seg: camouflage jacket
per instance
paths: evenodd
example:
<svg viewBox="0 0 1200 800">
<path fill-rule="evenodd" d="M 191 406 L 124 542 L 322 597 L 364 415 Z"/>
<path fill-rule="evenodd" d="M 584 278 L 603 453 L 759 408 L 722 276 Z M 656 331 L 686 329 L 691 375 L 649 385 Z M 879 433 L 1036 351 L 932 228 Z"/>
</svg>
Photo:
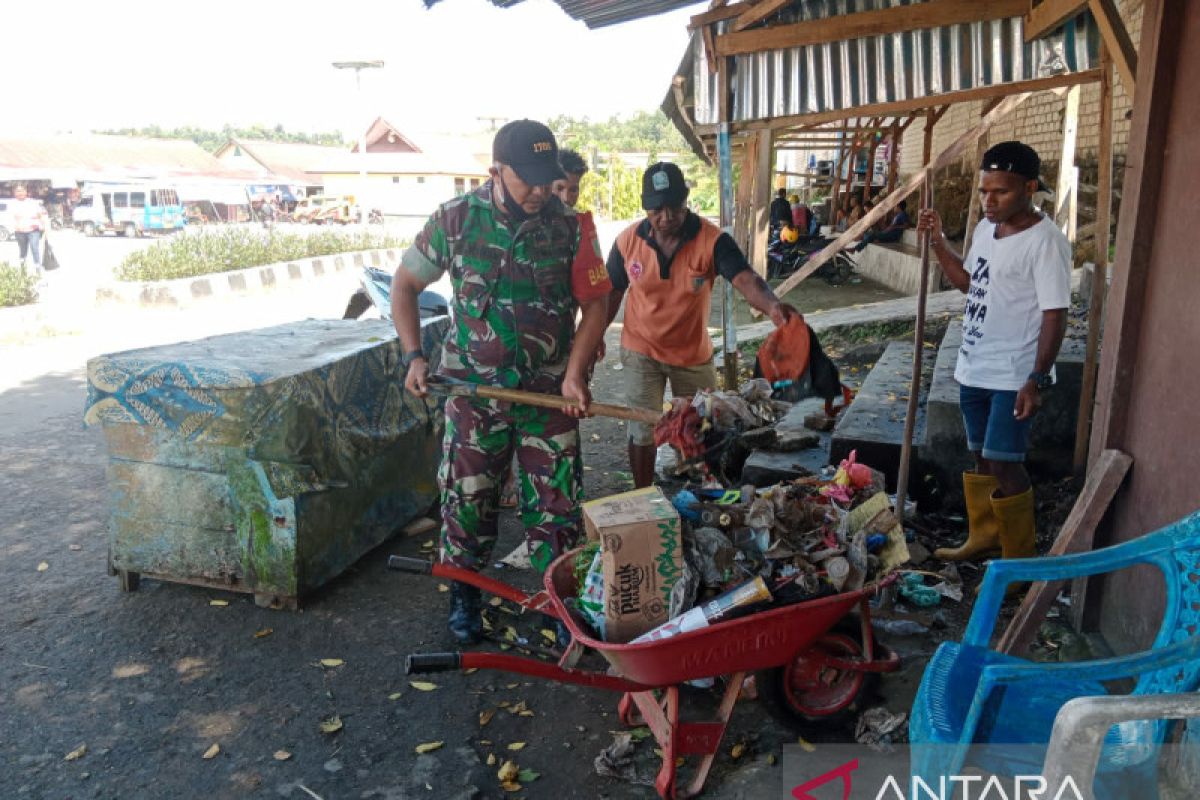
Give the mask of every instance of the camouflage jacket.
<svg viewBox="0 0 1200 800">
<path fill-rule="evenodd" d="M 479 383 L 547 392 L 557 391 L 569 356 L 577 306 L 571 287 L 571 267 L 581 240 L 576 214 L 552 197 L 540 213 L 517 226 L 493 205 L 491 180 L 476 190 L 440 205 L 403 257 L 403 265 L 420 280 L 433 281 L 449 270 L 453 292 L 452 307 L 454 323 L 444 347 L 439 374 Z"/>
</svg>

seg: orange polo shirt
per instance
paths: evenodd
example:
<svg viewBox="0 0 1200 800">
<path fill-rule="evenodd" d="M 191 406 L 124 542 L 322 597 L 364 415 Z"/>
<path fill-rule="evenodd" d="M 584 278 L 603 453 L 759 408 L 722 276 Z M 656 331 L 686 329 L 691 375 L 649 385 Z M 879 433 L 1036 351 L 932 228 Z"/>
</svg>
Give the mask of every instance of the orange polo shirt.
<svg viewBox="0 0 1200 800">
<path fill-rule="evenodd" d="M 713 348 L 707 329 L 711 308 L 712 290 L 717 274 L 730 280 L 750 266 L 731 238 L 715 225 L 689 212 L 681 230 L 682 244 L 670 258 L 666 258 L 652 238 L 648 219 L 628 228 L 619 235 L 610 253 L 606 268 L 613 287 L 627 291 L 621 346 L 669 365 L 687 367 L 700 365 L 712 358 Z"/>
</svg>

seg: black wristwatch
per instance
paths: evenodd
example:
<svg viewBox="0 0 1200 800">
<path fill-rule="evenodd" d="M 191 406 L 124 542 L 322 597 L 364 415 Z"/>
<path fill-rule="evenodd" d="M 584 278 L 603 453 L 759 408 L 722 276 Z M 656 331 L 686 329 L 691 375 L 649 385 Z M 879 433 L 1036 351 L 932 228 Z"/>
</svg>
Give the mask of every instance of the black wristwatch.
<svg viewBox="0 0 1200 800">
<path fill-rule="evenodd" d="M 418 348 L 414 350 L 406 352 L 402 357 L 402 364 L 406 369 L 410 367 L 413 361 L 418 358 L 425 359 L 426 357 L 422 350 Z"/>
<path fill-rule="evenodd" d="M 1050 388 L 1054 385 L 1054 378 L 1048 373 L 1034 371 L 1029 374 L 1027 379 L 1031 380 L 1035 383 L 1035 387 L 1040 391 Z"/>
</svg>

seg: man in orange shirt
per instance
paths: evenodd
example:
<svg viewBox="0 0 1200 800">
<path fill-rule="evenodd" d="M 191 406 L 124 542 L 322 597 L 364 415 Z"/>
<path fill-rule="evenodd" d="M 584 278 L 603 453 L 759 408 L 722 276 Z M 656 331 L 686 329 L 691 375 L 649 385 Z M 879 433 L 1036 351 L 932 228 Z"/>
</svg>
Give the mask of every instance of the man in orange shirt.
<svg viewBox="0 0 1200 800">
<path fill-rule="evenodd" d="M 767 315 L 779 327 L 799 312 L 777 298 L 767 283 L 754 272 L 730 236 L 686 208 L 689 190 L 678 165 L 662 162 L 651 165 L 643 175 L 642 204 L 648 217 L 624 230 L 617 238 L 607 259 L 607 271 L 613 287 L 608 308 L 611 323 L 627 293 L 620 355 L 625 374 L 629 406 L 660 410 L 668 380 L 674 397 L 688 397 L 700 389 L 717 387 L 712 342 L 707 332 L 713 287 L 718 274 L 730 282 L 752 306 Z M 633 422 L 629 426 L 629 458 L 635 484 L 638 488 L 652 484 L 655 453 L 652 427 Z"/>
</svg>

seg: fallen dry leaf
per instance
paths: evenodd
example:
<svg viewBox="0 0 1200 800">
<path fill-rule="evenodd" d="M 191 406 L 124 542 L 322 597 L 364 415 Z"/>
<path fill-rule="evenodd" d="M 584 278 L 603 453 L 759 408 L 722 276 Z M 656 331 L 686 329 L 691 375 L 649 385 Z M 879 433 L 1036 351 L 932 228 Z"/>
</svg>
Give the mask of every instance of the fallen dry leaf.
<svg viewBox="0 0 1200 800">
<path fill-rule="evenodd" d="M 507 710 L 512 714 L 518 714 L 526 710 L 527 708 L 525 701 L 521 701 L 514 705 L 510 705 Z"/>
<path fill-rule="evenodd" d="M 402 697 L 402 692 L 395 692 L 388 695 L 388 699 L 393 701 L 398 700 Z"/>
<path fill-rule="evenodd" d="M 499 607 L 503 601 L 501 597 L 495 596 L 490 599 L 489 604 L 494 607 Z"/>
<path fill-rule="evenodd" d="M 273 756 L 274 760 L 281 761 L 285 761 L 290 759 L 293 755 L 288 751 L 280 749 L 274 752 Z"/>
<path fill-rule="evenodd" d="M 478 668 L 468 668 L 463 670 L 461 674 L 468 675 L 472 674 L 478 671 Z"/>
<path fill-rule="evenodd" d="M 321 722 L 319 728 L 322 733 L 329 734 L 335 733 L 343 728 L 343 724 L 339 716 L 336 715 Z"/>
<path fill-rule="evenodd" d="M 815 752 L 815 747 L 804 739 L 803 737 L 798 737 L 798 741 L 797 743 L 805 752 L 810 753 Z"/>
<path fill-rule="evenodd" d="M 214 599 L 209 602 L 210 606 L 220 607 L 224 607 L 229 605 L 229 601 L 225 600 Z"/>
<path fill-rule="evenodd" d="M 64 761 L 73 761 L 82 757 L 87 751 L 87 744 L 83 744 L 76 748 L 64 756 Z"/>
<path fill-rule="evenodd" d="M 75 544 L 71 544 L 70 546 L 69 544 L 69 549 L 73 551 L 78 551 L 82 550 L 82 545 Z"/>
<path fill-rule="evenodd" d="M 496 709 L 489 709 L 479 713 L 479 723 L 480 727 L 488 725 L 496 713 Z"/>
<path fill-rule="evenodd" d="M 443 741 L 433 741 L 420 744 L 415 747 L 415 753 L 422 754 L 434 751 L 440 749 L 444 743 Z"/>
<path fill-rule="evenodd" d="M 214 743 L 203 753 L 202 758 L 208 760 L 216 757 L 220 752 L 220 747 L 218 743 Z"/>
<path fill-rule="evenodd" d="M 510 751 L 520 751 L 526 746 L 526 742 L 513 742 L 507 746 Z"/>
<path fill-rule="evenodd" d="M 254 637 L 259 639 L 264 638 L 271 635 L 273 632 L 273 628 L 265 628 L 255 632 Z"/>
<path fill-rule="evenodd" d="M 486 760 L 487 766 L 494 766 L 497 760 L 495 754 L 489 754 Z"/>
<path fill-rule="evenodd" d="M 519 712 L 519 716 L 526 717 L 531 717 L 536 715 L 532 710 L 526 709 Z"/>
<path fill-rule="evenodd" d="M 773 753 L 768 755 L 767 759 L 768 765 L 773 766 L 775 765 L 777 761 L 776 757 Z"/>
<path fill-rule="evenodd" d="M 320 659 L 321 666 L 331 668 L 340 666 L 345 663 L 343 659 L 337 658 Z"/>
<path fill-rule="evenodd" d="M 449 592 L 450 588 L 447 584 L 438 584 L 438 591 L 442 593 Z"/>
<path fill-rule="evenodd" d="M 429 540 L 420 545 L 424 549 L 432 549 L 435 543 L 431 540 Z"/>
<path fill-rule="evenodd" d="M 43 572 L 48 570 L 49 566 L 48 562 L 42 561 L 37 566 L 37 572 Z"/>
<path fill-rule="evenodd" d="M 511 793 L 521 791 L 523 787 L 519 782 L 511 781 L 506 781 L 501 783 L 501 787 L 507 792 Z"/>
<path fill-rule="evenodd" d="M 501 708 L 507 708 L 511 705 L 510 701 L 505 700 L 498 702 L 498 706 Z"/>
<path fill-rule="evenodd" d="M 744 755 L 746 751 L 746 746 L 742 743 L 739 742 L 732 747 L 730 753 L 731 757 L 735 760 L 740 759 L 742 755 Z"/>
<path fill-rule="evenodd" d="M 512 760 L 506 760 L 497 772 L 498 779 L 502 782 L 511 781 L 515 781 L 519 774 L 519 768 Z"/>
<path fill-rule="evenodd" d="M 549 629 L 539 629 L 542 636 L 551 642 L 557 643 L 557 633 Z"/>
<path fill-rule="evenodd" d="M 520 686 L 520 684 L 516 682 L 512 683 L 506 684 L 506 688 L 508 689 L 512 689 L 516 688 Z"/>
<path fill-rule="evenodd" d="M 415 689 L 422 691 L 428 692 L 436 690 L 438 688 L 436 684 L 430 682 L 420 681 L 410 681 L 410 686 Z"/>
</svg>

